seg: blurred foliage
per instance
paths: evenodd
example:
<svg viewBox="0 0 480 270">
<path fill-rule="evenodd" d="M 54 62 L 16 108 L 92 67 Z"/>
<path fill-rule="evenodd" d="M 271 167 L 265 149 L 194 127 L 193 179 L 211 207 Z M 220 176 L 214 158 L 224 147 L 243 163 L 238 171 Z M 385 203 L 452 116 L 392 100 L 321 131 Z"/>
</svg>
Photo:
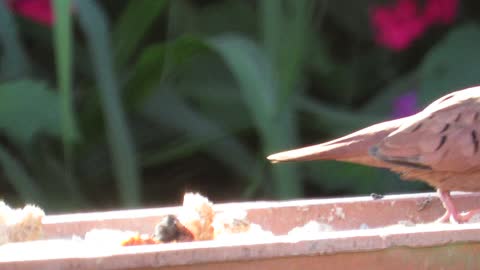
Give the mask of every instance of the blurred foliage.
<svg viewBox="0 0 480 270">
<path fill-rule="evenodd" d="M 273 152 L 320 142 L 392 117 L 392 105 L 404 92 L 416 91 L 420 108 L 446 92 L 480 83 L 480 75 L 476 65 L 480 60 L 480 29 L 476 1 L 463 1 L 455 24 L 430 29 L 407 50 L 396 52 L 381 47 L 375 43 L 369 19 L 369 7 L 386 1 L 353 1 L 275 0 L 249 1 L 240 0 L 208 1 L 180 0 L 76 1 L 52 0 L 55 22 L 51 27 L 14 14 L 5 1 L 0 0 L 0 124 L 1 130 L 0 163 L 2 170 L 0 190 L 3 198 L 11 202 L 33 202 L 53 211 L 136 206 L 178 202 L 185 190 L 200 191 L 214 200 L 242 200 L 262 198 L 286 198 L 398 192 L 429 189 L 424 184 L 400 181 L 397 176 L 384 170 L 352 164 L 333 162 L 270 165 L 264 158 Z"/>
</svg>

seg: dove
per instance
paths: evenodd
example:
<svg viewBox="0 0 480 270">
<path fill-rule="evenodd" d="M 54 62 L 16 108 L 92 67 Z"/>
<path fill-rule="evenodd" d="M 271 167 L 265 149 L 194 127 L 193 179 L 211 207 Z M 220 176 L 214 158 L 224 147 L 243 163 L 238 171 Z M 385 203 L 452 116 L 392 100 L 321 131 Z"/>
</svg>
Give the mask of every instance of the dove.
<svg viewBox="0 0 480 270">
<path fill-rule="evenodd" d="M 402 179 L 424 181 L 436 189 L 446 211 L 444 215 L 437 219 L 437 222 L 463 223 L 468 221 L 474 214 L 479 213 L 480 209 L 459 213 L 452 200 L 450 192 L 455 191 L 475 192 L 480 191 L 480 86 L 452 92 L 438 99 L 416 114 L 406 117 L 375 124 L 340 138 L 323 143 L 270 155 L 266 158 L 274 163 L 290 161 L 333 160 L 348 162 L 389 169 L 394 172 L 399 173 Z"/>
</svg>

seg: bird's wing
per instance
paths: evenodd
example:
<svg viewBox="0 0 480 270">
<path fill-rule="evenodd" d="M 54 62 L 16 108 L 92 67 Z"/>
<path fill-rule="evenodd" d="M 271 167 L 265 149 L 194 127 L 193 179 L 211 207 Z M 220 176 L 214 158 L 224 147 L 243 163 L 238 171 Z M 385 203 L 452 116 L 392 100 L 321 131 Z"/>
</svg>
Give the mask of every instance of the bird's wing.
<svg viewBox="0 0 480 270">
<path fill-rule="evenodd" d="M 433 169 L 438 171 L 455 172 L 464 172 L 475 169 L 480 169 L 480 100 L 479 96 L 480 90 L 466 90 L 447 95 L 433 103 L 424 110 L 406 122 L 397 130 L 391 133 L 378 144 L 371 149 L 370 154 L 383 161 L 394 164 L 423 169 Z"/>
</svg>

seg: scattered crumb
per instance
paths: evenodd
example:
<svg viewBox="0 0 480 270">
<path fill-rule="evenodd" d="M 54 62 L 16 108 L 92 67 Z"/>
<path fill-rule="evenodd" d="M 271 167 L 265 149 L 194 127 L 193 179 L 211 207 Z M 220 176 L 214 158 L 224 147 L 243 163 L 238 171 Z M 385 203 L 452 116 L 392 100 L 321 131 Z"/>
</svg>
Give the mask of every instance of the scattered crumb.
<svg viewBox="0 0 480 270">
<path fill-rule="evenodd" d="M 215 240 L 224 240 L 247 239 L 247 238 L 254 239 L 258 239 L 270 237 L 274 236 L 272 232 L 263 229 L 260 225 L 252 223 L 247 219 L 247 212 L 243 210 L 233 209 L 228 211 L 219 213 L 216 214 L 213 224 L 214 230 L 214 236 Z"/>
<path fill-rule="evenodd" d="M 394 224 L 388 226 L 382 227 L 383 229 L 383 231 L 388 232 L 392 230 L 393 229 L 395 230 L 407 227 L 412 227 L 417 225 L 413 222 L 409 220 L 401 220 Z M 425 225 L 427 224 L 423 224 L 421 225 Z"/>
<path fill-rule="evenodd" d="M 367 225 L 369 224 L 363 223 L 361 225 L 360 223 L 359 229 L 362 230 L 369 229 L 371 228 Z"/>
<path fill-rule="evenodd" d="M 102 247 L 162 244 L 160 243 L 211 240 L 242 241 L 246 239 L 263 239 L 275 236 L 272 232 L 264 229 L 259 225 L 248 220 L 246 211 L 239 209 L 230 209 L 217 213 L 213 209 L 213 203 L 198 193 L 185 193 L 183 205 L 177 216 L 172 214 L 160 217 L 157 223 L 150 233 L 105 229 L 94 229 L 86 233 L 84 237 L 74 236 L 69 240 Z M 21 209 L 12 209 L 0 200 L 0 244 L 12 242 L 35 240 L 42 239 L 42 220 L 44 213 L 40 208 L 28 205 Z M 312 220 L 302 226 L 296 227 L 288 232 L 288 236 L 309 236 L 316 233 L 333 232 L 334 228 L 330 223 L 336 220 L 345 220 L 347 216 L 343 208 L 335 205 L 316 221 Z M 390 226 L 382 227 L 379 236 L 383 237 L 402 228 L 416 226 L 438 226 L 431 224 L 416 224 L 407 218 L 406 220 L 401 220 Z M 421 211 L 431 203 L 433 199 L 429 197 L 417 203 L 417 210 Z M 471 218 L 468 223 L 480 222 L 480 213 Z M 371 229 L 367 223 L 361 223 L 358 229 L 362 230 Z M 308 207 L 298 208 L 298 211 L 309 211 Z M 397 202 L 393 200 L 389 202 L 392 207 Z"/>
<path fill-rule="evenodd" d="M 194 240 L 206 240 L 229 239 L 237 237 L 243 237 L 255 238 L 273 236 L 271 232 L 263 230 L 259 225 L 250 223 L 246 216 L 246 211 L 234 209 L 225 212 L 215 213 L 213 209 L 213 204 L 205 197 L 197 193 L 187 193 L 184 197 L 183 208 L 178 218 L 183 225 L 194 235 Z"/>
<path fill-rule="evenodd" d="M 160 242 L 149 235 L 145 234 L 136 234 L 136 235 L 125 240 L 121 242 L 121 246 L 131 246 L 144 245 L 148 245 L 159 244 Z"/>
<path fill-rule="evenodd" d="M 308 206 L 301 206 L 296 208 L 298 209 L 298 210 L 303 212 L 307 212 L 310 211 L 310 207 Z"/>
<path fill-rule="evenodd" d="M 184 196 L 183 207 L 181 212 L 178 218 L 183 225 L 191 232 L 193 233 L 195 240 L 212 240 L 214 236 L 214 229 L 212 225 L 215 214 L 212 207 L 213 205 L 209 200 L 198 193 L 186 193 Z"/>
<path fill-rule="evenodd" d="M 123 246 L 158 244 L 173 242 L 184 242 L 208 240 L 231 239 L 256 239 L 274 236 L 272 232 L 264 230 L 260 225 L 251 223 L 247 218 L 247 212 L 242 210 L 234 209 L 225 212 L 215 213 L 213 209 L 213 204 L 205 197 L 197 193 L 185 193 L 184 200 L 182 208 L 178 217 L 174 215 L 166 215 L 156 224 L 152 235 L 144 234 L 137 232 L 113 230 L 92 230 L 85 235 L 85 240 L 93 240 L 105 243 L 114 243 L 118 246 L 119 242 Z"/>
<path fill-rule="evenodd" d="M 334 210 L 334 212 L 335 216 L 341 219 L 345 219 L 345 214 L 343 208 L 339 207 L 335 207 Z"/>
<path fill-rule="evenodd" d="M 194 240 L 194 236 L 192 232 L 182 224 L 175 215 L 167 215 L 162 218 L 160 222 L 155 225 L 153 238 L 159 242 L 167 243 L 170 242 L 188 242 Z"/>
<path fill-rule="evenodd" d="M 231 233 L 240 233 L 247 232 L 250 228 L 250 223 L 247 218 L 247 214 L 246 211 L 240 210 L 236 210 L 232 209 L 232 211 L 217 213 L 215 217 L 214 221 L 212 225 L 214 228 L 214 235 L 216 239 L 220 234 Z"/>
<path fill-rule="evenodd" d="M 331 207 L 329 214 L 326 219 L 329 223 L 333 221 L 336 218 L 344 220 L 346 217 L 345 213 L 344 212 L 343 208 L 335 206 L 332 209 Z"/>
<path fill-rule="evenodd" d="M 289 231 L 288 234 L 289 236 L 293 235 L 297 236 L 302 235 L 309 235 L 313 233 L 324 232 L 329 232 L 334 231 L 333 227 L 329 224 L 324 223 L 320 223 L 316 221 L 310 221 L 304 225 L 300 227 L 296 227 Z"/>
<path fill-rule="evenodd" d="M 415 226 L 416 224 L 410 220 L 401 220 L 397 222 L 397 224 L 402 226 L 409 227 Z"/>
<path fill-rule="evenodd" d="M 38 240 L 43 237 L 43 233 L 42 220 L 45 215 L 43 210 L 38 207 L 31 205 L 27 205 L 22 209 L 12 209 L 2 201 L 0 203 L 0 245 L 10 242 L 18 242 Z"/>
<path fill-rule="evenodd" d="M 274 236 L 274 235 L 271 231 L 265 230 L 259 225 L 253 223 L 248 226 L 248 230 L 236 232 L 226 233 L 221 233 L 215 236 L 215 240 L 221 240 L 226 241 L 224 240 L 233 241 L 237 240 L 254 239 L 264 239 L 269 238 Z"/>
<path fill-rule="evenodd" d="M 92 229 L 85 234 L 84 239 L 84 240 L 89 241 L 93 241 L 104 244 L 108 244 L 117 245 L 122 242 L 130 238 L 138 236 L 138 232 L 132 231 L 126 231 L 111 229 Z"/>
<path fill-rule="evenodd" d="M 379 200 L 383 198 L 384 196 L 385 195 L 375 193 L 371 193 L 370 196 L 371 196 L 373 200 Z"/>
<path fill-rule="evenodd" d="M 423 210 L 432 203 L 433 199 L 431 196 L 428 196 L 428 197 L 424 199 L 419 202 L 417 202 L 417 211 L 419 211 L 419 212 Z"/>
</svg>

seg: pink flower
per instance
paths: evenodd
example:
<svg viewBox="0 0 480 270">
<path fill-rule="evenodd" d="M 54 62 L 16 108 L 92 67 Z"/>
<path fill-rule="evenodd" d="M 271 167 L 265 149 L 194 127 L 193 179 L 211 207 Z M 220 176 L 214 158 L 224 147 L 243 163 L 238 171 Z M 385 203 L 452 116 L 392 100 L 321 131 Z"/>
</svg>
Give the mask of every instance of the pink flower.
<svg viewBox="0 0 480 270">
<path fill-rule="evenodd" d="M 443 24 L 447 25 L 452 23 L 455 19 L 457 13 L 458 7 L 458 0 L 427 0 L 426 2 L 424 14 L 426 22 L 430 24 Z"/>
<path fill-rule="evenodd" d="M 425 6 L 422 10 L 417 0 L 397 0 L 394 5 L 386 6 L 377 6 L 372 8 L 370 19 L 375 31 L 375 39 L 377 43 L 395 51 L 401 51 L 409 47 L 413 41 L 419 38 L 427 29 L 430 25 L 439 23 L 444 24 L 448 24 L 452 23 L 456 16 L 458 4 L 458 0 L 426 0 Z"/>
<path fill-rule="evenodd" d="M 54 14 L 51 2 L 50 0 L 10 0 L 7 2 L 12 11 L 24 17 L 26 17 L 32 20 L 45 25 L 50 26 L 54 23 Z"/>
<path fill-rule="evenodd" d="M 382 45 L 395 51 L 400 51 L 409 47 L 413 40 L 417 39 L 425 31 L 426 25 L 419 14 L 419 8 L 415 0 L 399 0 L 395 6 L 380 6 L 372 9 L 371 21 L 375 29 L 375 39 L 377 43 Z"/>
<path fill-rule="evenodd" d="M 400 118 L 412 115 L 418 112 L 419 111 L 417 103 L 417 96 L 415 91 L 410 91 L 403 94 L 401 95 L 396 98 L 393 103 L 393 109 L 392 116 L 395 118 Z"/>
</svg>

